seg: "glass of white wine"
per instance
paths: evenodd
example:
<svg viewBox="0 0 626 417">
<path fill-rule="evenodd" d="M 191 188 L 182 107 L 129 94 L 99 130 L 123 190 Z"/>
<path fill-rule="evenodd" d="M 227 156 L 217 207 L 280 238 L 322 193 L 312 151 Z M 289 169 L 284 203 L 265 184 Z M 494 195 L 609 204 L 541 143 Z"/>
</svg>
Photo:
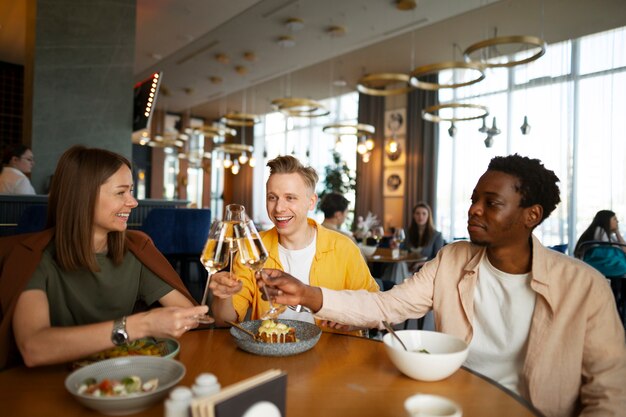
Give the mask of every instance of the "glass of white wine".
<svg viewBox="0 0 626 417">
<path fill-rule="evenodd" d="M 235 235 L 239 251 L 240 261 L 247 267 L 254 271 L 255 276 L 260 273 L 268 257 L 268 253 L 252 220 L 249 219 L 244 222 L 235 225 Z M 263 290 L 271 308 L 261 316 L 262 319 L 275 319 L 286 310 L 286 305 L 275 305 L 271 300 L 267 292 L 267 288 L 263 285 Z"/>
<path fill-rule="evenodd" d="M 218 271 L 224 268 L 228 265 L 230 251 L 228 239 L 226 237 L 228 229 L 226 223 L 219 221 L 214 221 L 211 226 L 208 237 L 201 255 L 201 262 L 206 269 L 208 274 L 205 288 L 201 303 L 201 305 L 207 304 L 211 276 Z M 205 324 L 213 323 L 214 320 L 208 312 L 206 315 L 199 317 L 199 322 Z"/>
<path fill-rule="evenodd" d="M 400 248 L 400 247 L 405 240 L 406 237 L 405 232 L 403 228 L 396 228 L 394 232 L 393 239 L 395 243 L 396 247 Z"/>
<path fill-rule="evenodd" d="M 244 206 L 239 204 L 228 204 L 225 209 L 225 214 L 224 223 L 226 223 L 227 229 L 225 237 L 228 242 L 230 251 L 229 266 L 229 273 L 232 274 L 233 262 L 235 256 L 238 249 L 235 240 L 234 226 L 244 222 L 248 219 Z"/>
<path fill-rule="evenodd" d="M 372 230 L 372 238 L 376 241 L 377 247 L 380 242 L 380 241 L 384 236 L 384 230 L 383 226 L 375 226 Z"/>
</svg>

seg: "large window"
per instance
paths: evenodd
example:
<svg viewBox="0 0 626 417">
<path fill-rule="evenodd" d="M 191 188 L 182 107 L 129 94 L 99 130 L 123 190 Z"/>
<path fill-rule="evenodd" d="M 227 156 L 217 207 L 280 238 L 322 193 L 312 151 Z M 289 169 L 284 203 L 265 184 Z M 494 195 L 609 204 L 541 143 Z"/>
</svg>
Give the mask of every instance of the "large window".
<svg viewBox="0 0 626 417">
<path fill-rule="evenodd" d="M 536 62 L 507 69 L 490 69 L 485 80 L 468 88 L 440 93 L 440 102 L 456 101 L 487 105 L 491 112 L 486 123 L 490 127 L 494 116 L 502 133 L 495 137 L 493 146 L 487 149 L 483 142 L 486 135 L 477 131 L 482 122 L 462 122 L 457 124 L 456 138 L 448 137 L 447 128 L 440 129 L 436 224 L 447 240 L 466 237 L 467 212 L 473 187 L 493 156 L 517 153 L 539 159 L 560 178 L 561 203 L 554 212 L 535 232 L 545 245 L 569 243 L 571 249 L 598 210 L 611 209 L 626 223 L 626 45 L 626 27 L 569 41 L 549 45 L 546 54 Z M 523 135 L 520 128 L 526 115 L 531 128 L 529 135 Z"/>
<path fill-rule="evenodd" d="M 254 220 L 269 226 L 269 220 L 265 208 L 265 184 L 269 175 L 269 171 L 266 165 L 268 161 L 280 155 L 293 155 L 304 164 L 315 168 L 320 178 L 317 191 L 321 191 L 323 186 L 325 167 L 333 164 L 333 150 L 338 151 L 351 170 L 356 171 L 356 137 L 344 136 L 338 140 L 335 136 L 322 132 L 323 126 L 331 123 L 344 122 L 356 123 L 358 112 L 358 94 L 354 92 L 320 102 L 330 110 L 329 116 L 310 118 L 300 118 L 286 117 L 279 113 L 271 113 L 264 116 L 261 123 L 255 126 L 255 157 L 258 162 L 254 174 L 253 196 L 255 207 Z M 323 221 L 323 214 L 310 212 L 310 216 L 319 221 Z M 344 196 L 354 203 L 354 194 Z"/>
</svg>

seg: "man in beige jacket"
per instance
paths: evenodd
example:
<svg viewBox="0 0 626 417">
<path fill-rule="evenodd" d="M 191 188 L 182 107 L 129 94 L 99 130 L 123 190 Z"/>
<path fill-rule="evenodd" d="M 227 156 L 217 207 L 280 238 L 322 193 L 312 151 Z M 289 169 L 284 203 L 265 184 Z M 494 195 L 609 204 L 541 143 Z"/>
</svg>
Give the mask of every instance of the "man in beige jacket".
<svg viewBox="0 0 626 417">
<path fill-rule="evenodd" d="M 319 318 L 345 324 L 382 328 L 381 320 L 398 323 L 410 318 L 418 318 L 433 309 L 436 329 L 462 338 L 471 345 L 466 366 L 491 378 L 527 399 L 547 417 L 580 416 L 623 416 L 626 409 L 626 349 L 624 329 L 618 317 L 613 296 L 605 278 L 594 269 L 575 259 L 544 247 L 531 232 L 554 210 L 560 199 L 556 175 L 535 159 L 513 155 L 494 158 L 474 189 L 468 214 L 468 230 L 471 242 L 458 242 L 445 246 L 435 258 L 409 279 L 387 292 L 337 291 L 306 286 L 280 271 L 268 270 L 259 285 L 267 284 L 276 303 L 304 305 L 312 309 Z"/>
</svg>

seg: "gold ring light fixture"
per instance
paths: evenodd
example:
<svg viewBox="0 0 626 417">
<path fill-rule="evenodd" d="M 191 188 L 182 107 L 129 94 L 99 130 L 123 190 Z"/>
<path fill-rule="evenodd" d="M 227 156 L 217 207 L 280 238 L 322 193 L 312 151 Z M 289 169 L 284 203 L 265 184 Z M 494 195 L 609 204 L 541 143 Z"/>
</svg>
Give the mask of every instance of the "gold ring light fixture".
<svg viewBox="0 0 626 417">
<path fill-rule="evenodd" d="M 433 122 L 442 122 L 447 121 L 452 123 L 456 122 L 472 120 L 484 118 L 489 115 L 489 111 L 487 107 L 482 105 L 465 103 L 450 103 L 431 106 L 422 110 L 422 119 Z M 452 116 L 445 116 L 441 114 L 441 111 L 452 111 Z M 457 111 L 467 114 L 461 115 L 456 115 Z"/>
<path fill-rule="evenodd" d="M 357 85 L 357 90 L 364 94 L 375 96 L 389 96 L 407 93 L 413 89 L 410 83 L 410 77 L 408 74 L 400 73 L 376 73 L 366 75 L 360 78 Z M 404 84 L 404 86 L 394 87 L 391 86 Z"/>
<path fill-rule="evenodd" d="M 279 111 L 288 116 L 295 117 L 306 117 L 311 118 L 325 116 L 331 113 L 329 110 L 325 108 L 322 104 L 314 100 L 302 98 L 280 98 L 272 100 L 271 105 L 277 111 Z"/>
<path fill-rule="evenodd" d="M 215 125 L 210 126 L 206 126 L 202 129 L 202 133 L 203 133 L 205 137 L 210 137 L 212 138 L 230 136 L 236 136 L 236 130 L 225 126 Z"/>
<path fill-rule="evenodd" d="M 480 64 L 486 67 L 510 67 L 531 62 L 539 58 L 545 54 L 546 50 L 546 42 L 540 38 L 533 36 L 524 35 L 522 36 L 505 36 L 492 38 L 472 44 L 464 52 L 464 61 Z"/>
<path fill-rule="evenodd" d="M 355 124 L 351 123 L 338 123 L 334 124 L 330 124 L 323 127 L 323 132 L 334 135 L 338 138 L 345 135 L 352 135 L 357 136 L 358 140 L 357 145 L 357 152 L 362 156 L 363 162 L 367 163 L 370 159 L 371 153 L 374 147 L 374 141 L 372 137 L 375 133 L 375 127 L 371 125 L 359 123 Z"/>
<path fill-rule="evenodd" d="M 230 127 L 234 126 L 239 127 L 249 127 L 253 126 L 260 121 L 258 116 L 254 114 L 234 112 L 225 114 L 220 120 L 223 124 Z"/>
<path fill-rule="evenodd" d="M 458 88 L 474 84 L 481 81 L 485 78 L 485 74 L 483 65 L 472 62 L 447 61 L 439 63 L 426 65 L 415 68 L 410 75 L 410 84 L 414 87 L 426 90 L 437 90 L 445 88 Z M 445 71 L 449 71 L 453 72 L 450 82 L 445 83 L 424 81 L 424 77 L 431 75 L 438 75 Z M 454 72 L 458 73 L 462 78 L 454 77 Z M 455 81 L 455 79 L 461 79 L 464 81 Z"/>
</svg>

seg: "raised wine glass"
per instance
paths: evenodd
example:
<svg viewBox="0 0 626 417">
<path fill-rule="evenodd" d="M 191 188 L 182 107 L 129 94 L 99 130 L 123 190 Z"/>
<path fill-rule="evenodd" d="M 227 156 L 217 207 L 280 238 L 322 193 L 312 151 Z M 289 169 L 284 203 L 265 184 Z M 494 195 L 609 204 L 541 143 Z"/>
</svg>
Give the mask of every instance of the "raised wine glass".
<svg viewBox="0 0 626 417">
<path fill-rule="evenodd" d="M 235 256 L 238 249 L 235 240 L 235 236 L 234 225 L 245 222 L 248 218 L 244 206 L 239 204 L 228 204 L 225 209 L 225 217 L 224 221 L 227 225 L 226 238 L 228 240 L 230 252 L 229 267 L 229 273 L 232 274 L 233 262 Z"/>
<path fill-rule="evenodd" d="M 377 247 L 378 245 L 380 242 L 380 241 L 384 236 L 384 230 L 383 226 L 375 226 L 372 230 L 372 237 L 376 242 Z"/>
<path fill-rule="evenodd" d="M 268 253 L 252 220 L 248 219 L 247 221 L 235 225 L 235 233 L 237 244 L 239 248 L 239 255 L 242 263 L 253 271 L 255 276 L 260 273 L 268 257 Z M 286 305 L 275 305 L 271 300 L 267 292 L 267 287 L 262 286 L 264 293 L 270 305 L 270 309 L 261 316 L 262 319 L 275 319 L 286 310 Z"/>
<path fill-rule="evenodd" d="M 206 305 L 208 296 L 210 279 L 213 274 L 227 266 L 230 252 L 228 239 L 226 238 L 227 232 L 227 225 L 221 221 L 214 221 L 211 226 L 208 237 L 200 258 L 201 262 L 206 269 L 208 274 L 205 288 L 201 303 L 201 305 Z M 205 324 L 213 323 L 214 319 L 208 314 L 199 317 L 199 322 Z"/>
</svg>

